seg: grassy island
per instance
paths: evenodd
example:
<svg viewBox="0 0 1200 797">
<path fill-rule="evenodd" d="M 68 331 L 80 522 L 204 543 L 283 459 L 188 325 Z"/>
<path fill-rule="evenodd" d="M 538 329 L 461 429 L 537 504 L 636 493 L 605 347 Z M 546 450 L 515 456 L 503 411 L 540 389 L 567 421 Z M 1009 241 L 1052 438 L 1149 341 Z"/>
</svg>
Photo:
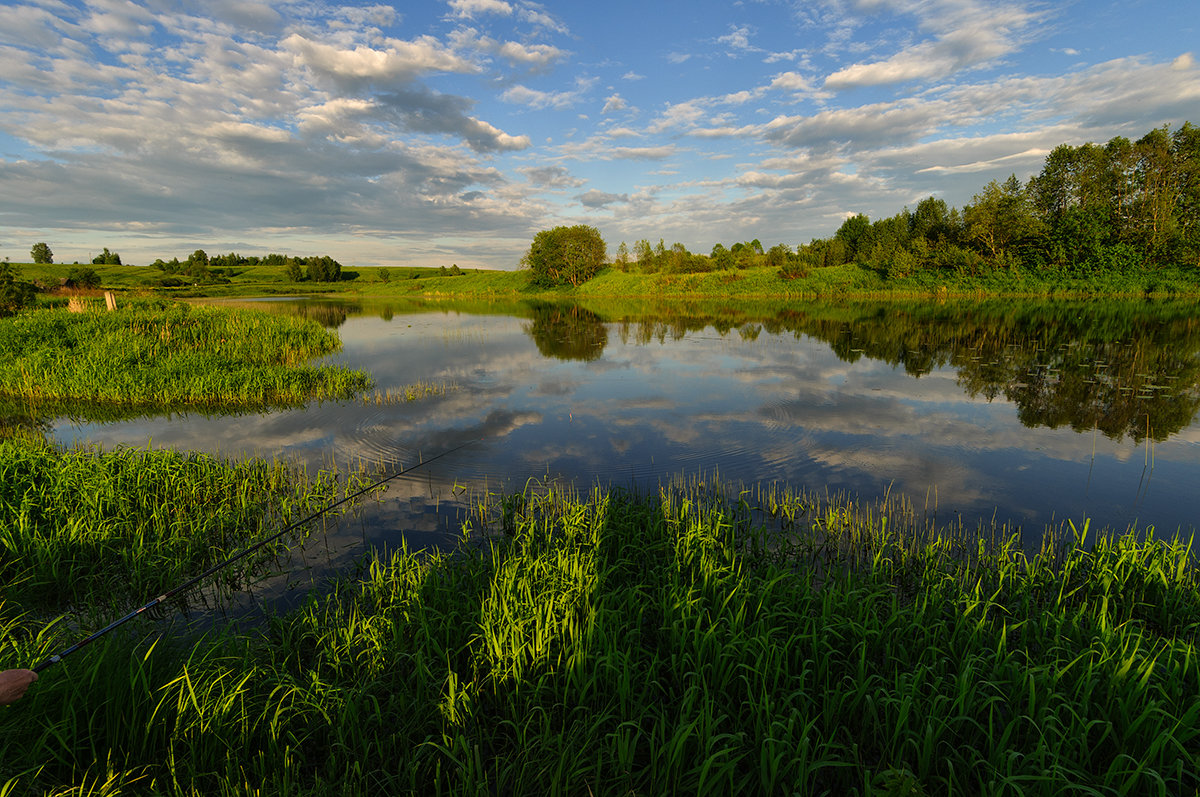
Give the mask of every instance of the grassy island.
<svg viewBox="0 0 1200 797">
<path fill-rule="evenodd" d="M 337 336 L 309 320 L 243 310 L 196 307 L 181 303 L 129 303 L 116 311 L 69 312 L 66 308 L 26 311 L 0 322 L 0 399 L 14 406 L 57 407 L 69 412 L 95 413 L 103 410 L 202 407 L 242 408 L 296 404 L 314 398 L 349 398 L 369 386 L 367 374 L 336 367 L 307 365 L 306 360 L 336 351 L 341 345 Z"/>
</svg>

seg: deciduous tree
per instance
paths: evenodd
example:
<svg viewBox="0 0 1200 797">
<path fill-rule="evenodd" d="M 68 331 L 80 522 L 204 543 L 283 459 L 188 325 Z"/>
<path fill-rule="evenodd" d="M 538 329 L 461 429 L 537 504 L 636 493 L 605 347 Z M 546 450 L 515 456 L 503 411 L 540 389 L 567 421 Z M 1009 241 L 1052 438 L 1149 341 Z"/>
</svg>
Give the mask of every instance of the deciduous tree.
<svg viewBox="0 0 1200 797">
<path fill-rule="evenodd" d="M 39 242 L 34 244 L 31 250 L 31 258 L 35 264 L 53 264 L 53 254 L 49 246 L 44 242 Z"/>
<path fill-rule="evenodd" d="M 586 225 L 577 225 L 570 227 L 562 226 L 537 233 L 521 264 L 533 271 L 532 282 L 540 287 L 551 287 L 563 284 L 579 285 L 591 278 L 604 266 L 606 259 L 605 243 L 597 229 Z"/>
</svg>

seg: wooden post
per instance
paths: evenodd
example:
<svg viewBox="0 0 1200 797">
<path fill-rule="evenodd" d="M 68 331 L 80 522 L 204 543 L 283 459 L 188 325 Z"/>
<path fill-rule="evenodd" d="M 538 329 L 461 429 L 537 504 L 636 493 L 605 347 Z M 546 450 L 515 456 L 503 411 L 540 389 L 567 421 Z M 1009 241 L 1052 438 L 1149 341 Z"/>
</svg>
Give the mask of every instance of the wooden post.
<svg viewBox="0 0 1200 797">
<path fill-rule="evenodd" d="M 116 310 L 116 303 L 115 294 L 111 291 L 105 291 L 105 299 L 108 312 Z"/>
</svg>

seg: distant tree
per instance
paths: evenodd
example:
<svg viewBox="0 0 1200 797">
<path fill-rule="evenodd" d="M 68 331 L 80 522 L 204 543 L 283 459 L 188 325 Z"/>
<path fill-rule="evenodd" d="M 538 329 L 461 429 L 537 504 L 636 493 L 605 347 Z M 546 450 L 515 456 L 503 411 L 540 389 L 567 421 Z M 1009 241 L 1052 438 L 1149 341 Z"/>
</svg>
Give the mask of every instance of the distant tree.
<svg viewBox="0 0 1200 797">
<path fill-rule="evenodd" d="M 206 252 L 202 249 L 196 249 L 188 258 L 188 264 L 199 264 L 207 267 L 209 263 L 209 258 Z"/>
<path fill-rule="evenodd" d="M 286 277 L 293 282 L 298 282 L 302 280 L 305 274 L 304 266 L 295 258 L 288 258 L 284 265 L 284 272 Z"/>
<path fill-rule="evenodd" d="M 380 268 L 377 272 L 377 277 L 379 281 L 384 283 L 388 283 L 390 279 L 390 273 L 389 269 L 385 268 Z"/>
<path fill-rule="evenodd" d="M 689 270 L 689 263 L 691 255 L 684 244 L 677 242 L 672 245 L 666 256 L 666 270 L 675 273 L 681 273 Z"/>
<path fill-rule="evenodd" d="M 722 244 L 718 242 L 712 248 L 709 256 L 713 267 L 719 270 L 725 270 L 734 268 L 734 259 L 732 253 Z"/>
<path fill-rule="evenodd" d="M 857 214 L 846 219 L 835 234 L 835 238 L 841 241 L 845 247 L 844 252 L 845 262 L 856 262 L 868 253 L 872 247 L 871 232 L 871 226 L 868 216 L 861 214 Z"/>
<path fill-rule="evenodd" d="M 910 235 L 914 238 L 923 238 L 931 245 L 940 240 L 949 239 L 955 234 L 950 221 L 950 210 L 943 199 L 931 196 L 920 201 L 910 217 Z"/>
<path fill-rule="evenodd" d="M 121 259 L 119 254 L 115 252 L 111 252 L 106 246 L 101 253 L 92 259 L 92 264 L 111 265 L 121 265 Z"/>
<path fill-rule="evenodd" d="M 791 248 L 786 245 L 781 243 L 773 246 L 765 253 L 765 264 L 769 267 L 777 269 L 782 269 L 788 262 L 792 256 Z"/>
<path fill-rule="evenodd" d="M 34 244 L 31 250 L 31 258 L 35 264 L 53 264 L 53 254 L 49 246 L 44 242 L 39 242 Z"/>
<path fill-rule="evenodd" d="M 341 279 L 341 264 L 326 254 L 325 256 L 307 258 L 307 271 L 309 280 L 319 282 L 335 282 Z"/>
<path fill-rule="evenodd" d="M 649 271 L 653 269 L 653 250 L 650 243 L 647 239 L 641 239 L 634 244 L 633 252 L 640 271 Z"/>
<path fill-rule="evenodd" d="M 993 180 L 988 183 L 980 194 L 975 195 L 972 204 L 964 209 L 963 213 L 969 238 L 981 247 L 985 255 L 998 265 L 1004 265 L 1009 249 L 1027 238 L 1040 232 L 1041 224 L 1027 193 L 1022 188 L 1020 181 L 1013 175 L 1002 185 Z"/>
<path fill-rule="evenodd" d="M 528 252 L 522 259 L 522 265 L 532 270 L 532 283 L 542 287 L 551 287 L 562 284 L 579 285 L 591 278 L 603 267 L 607 259 L 605 244 L 597 228 L 584 225 L 562 226 L 537 233 Z"/>
<path fill-rule="evenodd" d="M 622 272 L 627 271 L 630 261 L 630 254 L 626 243 L 623 240 L 618 246 L 614 263 Z"/>
</svg>

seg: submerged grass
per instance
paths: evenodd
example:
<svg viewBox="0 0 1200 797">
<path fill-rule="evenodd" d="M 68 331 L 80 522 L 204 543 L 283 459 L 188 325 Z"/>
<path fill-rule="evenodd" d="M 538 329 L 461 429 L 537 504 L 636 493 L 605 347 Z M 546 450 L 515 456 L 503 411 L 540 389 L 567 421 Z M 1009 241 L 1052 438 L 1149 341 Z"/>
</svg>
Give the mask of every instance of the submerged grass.
<svg viewBox="0 0 1200 797">
<path fill-rule="evenodd" d="M 457 385 L 440 382 L 435 383 L 421 380 L 414 383 L 396 388 L 389 388 L 374 391 L 373 394 L 365 394 L 362 398 L 364 405 L 387 406 L 395 404 L 411 402 L 433 396 L 443 396 L 452 391 L 457 390 Z"/>
<path fill-rule="evenodd" d="M 1015 536 L 931 530 L 911 507 L 892 501 L 871 505 L 801 494 L 776 486 L 729 491 L 699 480 L 644 495 L 620 491 L 579 495 L 549 486 L 483 501 L 467 522 L 458 551 L 419 556 L 405 550 L 368 559 L 330 595 L 273 621 L 263 637 L 220 635 L 190 641 L 112 639 L 44 677 L 25 700 L 0 715 L 0 793 L 53 792 L 80 785 L 109 794 L 591 793 L 1182 794 L 1200 790 L 1200 655 L 1200 580 L 1187 543 L 1122 536 L 1087 540 L 1086 530 L 1053 539 L 1028 554 Z M 35 659 L 46 640 L 4 634 L 0 665 Z M 17 623 L 6 603 L 0 622 Z"/>
<path fill-rule="evenodd" d="M 0 321 L 0 395 L 33 406 L 68 402 L 130 406 L 261 406 L 299 403 L 312 398 L 349 398 L 370 385 L 365 373 L 336 367 L 304 365 L 307 360 L 336 351 L 341 346 L 337 336 L 313 322 L 293 317 L 241 310 L 152 303 L 126 306 L 115 312 L 72 313 L 64 309 L 39 310 Z"/>
</svg>

